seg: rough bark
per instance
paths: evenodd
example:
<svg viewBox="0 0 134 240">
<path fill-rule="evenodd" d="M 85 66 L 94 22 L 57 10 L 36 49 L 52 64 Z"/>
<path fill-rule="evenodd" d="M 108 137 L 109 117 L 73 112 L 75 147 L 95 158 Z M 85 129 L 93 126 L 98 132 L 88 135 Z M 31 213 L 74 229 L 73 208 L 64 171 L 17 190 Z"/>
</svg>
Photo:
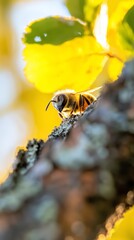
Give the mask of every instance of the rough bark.
<svg viewBox="0 0 134 240">
<path fill-rule="evenodd" d="M 1 187 L 0 194 L 0 239 L 5 240 L 71 240 L 92 240 L 96 238 L 101 229 L 105 231 L 104 225 L 110 214 L 114 213 L 114 217 L 109 220 L 112 227 L 117 218 L 121 217 L 122 213 L 129 207 L 133 205 L 134 199 L 133 191 L 134 187 L 134 61 L 130 61 L 126 65 L 119 79 L 113 83 L 106 85 L 103 89 L 100 98 L 87 109 L 82 116 L 77 116 L 64 120 L 60 126 L 53 131 L 46 142 L 34 140 L 30 141 L 26 150 L 20 150 L 17 156 L 13 172 Z"/>
</svg>

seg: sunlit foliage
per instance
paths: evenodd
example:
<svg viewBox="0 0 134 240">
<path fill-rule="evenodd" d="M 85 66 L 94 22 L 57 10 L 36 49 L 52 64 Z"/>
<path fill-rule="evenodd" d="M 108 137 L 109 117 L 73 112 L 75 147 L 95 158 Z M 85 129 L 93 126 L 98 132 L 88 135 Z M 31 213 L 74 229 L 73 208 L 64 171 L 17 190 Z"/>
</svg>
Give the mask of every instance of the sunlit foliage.
<svg viewBox="0 0 134 240">
<path fill-rule="evenodd" d="M 54 93 L 56 90 L 69 88 L 74 89 L 77 91 L 88 89 L 96 80 L 105 68 L 104 75 L 107 71 L 107 81 L 115 80 L 121 71 L 124 61 L 129 57 L 133 55 L 133 52 L 128 50 L 120 39 L 124 37 L 125 42 L 130 45 L 131 49 L 133 48 L 133 44 L 130 38 L 133 34 L 133 28 L 128 33 L 129 36 L 125 36 L 123 29 L 126 28 L 126 24 L 130 26 L 133 24 L 131 15 L 134 13 L 134 9 L 129 10 L 132 5 L 132 1 L 121 1 L 116 5 L 111 6 L 110 0 L 106 5 L 105 1 L 77 1 L 73 2 L 68 0 L 67 5 L 71 13 L 76 16 L 68 18 L 54 17 L 46 18 L 36 21 L 28 26 L 24 35 L 25 50 L 24 51 L 24 57 L 26 61 L 25 73 L 28 80 L 34 84 L 36 88 L 45 93 Z M 103 80 L 97 80 L 97 86 L 102 84 Z M 79 19 L 73 17 L 81 17 L 84 22 Z M 102 26 L 100 26 L 99 22 L 102 22 Z M 113 8 L 114 12 L 109 9 Z M 92 15 L 90 11 L 92 8 Z"/>
</svg>

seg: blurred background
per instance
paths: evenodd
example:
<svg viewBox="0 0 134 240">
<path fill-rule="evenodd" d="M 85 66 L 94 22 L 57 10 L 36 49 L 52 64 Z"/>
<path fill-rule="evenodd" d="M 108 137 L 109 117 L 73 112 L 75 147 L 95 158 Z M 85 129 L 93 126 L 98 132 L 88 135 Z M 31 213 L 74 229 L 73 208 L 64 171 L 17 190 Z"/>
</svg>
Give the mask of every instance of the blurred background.
<svg viewBox="0 0 134 240">
<path fill-rule="evenodd" d="M 33 138 L 42 139 L 46 139 L 52 129 L 60 123 L 60 119 L 56 111 L 51 105 L 48 112 L 45 112 L 45 104 L 50 100 L 52 96 L 48 94 L 47 96 L 35 89 L 34 86 L 30 85 L 25 78 L 23 69 L 25 65 L 22 54 L 24 46 L 21 39 L 25 28 L 30 22 L 43 17 L 53 15 L 69 16 L 69 12 L 64 5 L 62 0 L 1 0 L 0 3 L 0 182 L 4 181 L 11 170 L 11 166 L 15 158 L 16 153 L 19 147 L 25 147 L 28 140 Z"/>
</svg>

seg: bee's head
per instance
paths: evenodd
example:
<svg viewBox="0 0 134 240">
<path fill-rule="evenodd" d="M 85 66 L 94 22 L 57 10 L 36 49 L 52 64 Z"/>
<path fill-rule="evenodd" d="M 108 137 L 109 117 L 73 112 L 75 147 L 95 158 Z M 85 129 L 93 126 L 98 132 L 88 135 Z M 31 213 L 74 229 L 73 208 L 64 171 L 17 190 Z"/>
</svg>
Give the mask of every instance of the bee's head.
<svg viewBox="0 0 134 240">
<path fill-rule="evenodd" d="M 57 94 L 59 95 L 55 95 L 53 99 L 53 104 L 56 109 L 60 112 L 62 111 L 65 106 L 67 102 L 67 96 L 64 94 Z"/>
<path fill-rule="evenodd" d="M 62 112 L 62 111 L 65 106 L 67 102 L 67 98 L 66 94 L 58 94 L 53 97 L 53 98 L 48 104 L 46 108 L 46 110 L 47 110 L 51 102 L 52 102 L 55 108 L 60 112 Z"/>
</svg>

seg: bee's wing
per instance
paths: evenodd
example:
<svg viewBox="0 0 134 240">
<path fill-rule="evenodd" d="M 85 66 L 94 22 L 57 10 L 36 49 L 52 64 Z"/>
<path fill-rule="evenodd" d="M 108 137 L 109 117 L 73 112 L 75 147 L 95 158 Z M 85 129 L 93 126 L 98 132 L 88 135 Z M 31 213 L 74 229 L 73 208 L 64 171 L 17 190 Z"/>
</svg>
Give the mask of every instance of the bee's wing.
<svg viewBox="0 0 134 240">
<path fill-rule="evenodd" d="M 90 93 L 97 91 L 103 87 L 101 85 L 100 87 L 94 88 L 90 90 L 86 91 Z"/>
<path fill-rule="evenodd" d="M 96 88 L 95 88 L 83 91 L 77 92 L 78 94 L 87 93 L 92 93 L 96 91 L 97 91 L 103 87 L 101 86 Z"/>
</svg>

